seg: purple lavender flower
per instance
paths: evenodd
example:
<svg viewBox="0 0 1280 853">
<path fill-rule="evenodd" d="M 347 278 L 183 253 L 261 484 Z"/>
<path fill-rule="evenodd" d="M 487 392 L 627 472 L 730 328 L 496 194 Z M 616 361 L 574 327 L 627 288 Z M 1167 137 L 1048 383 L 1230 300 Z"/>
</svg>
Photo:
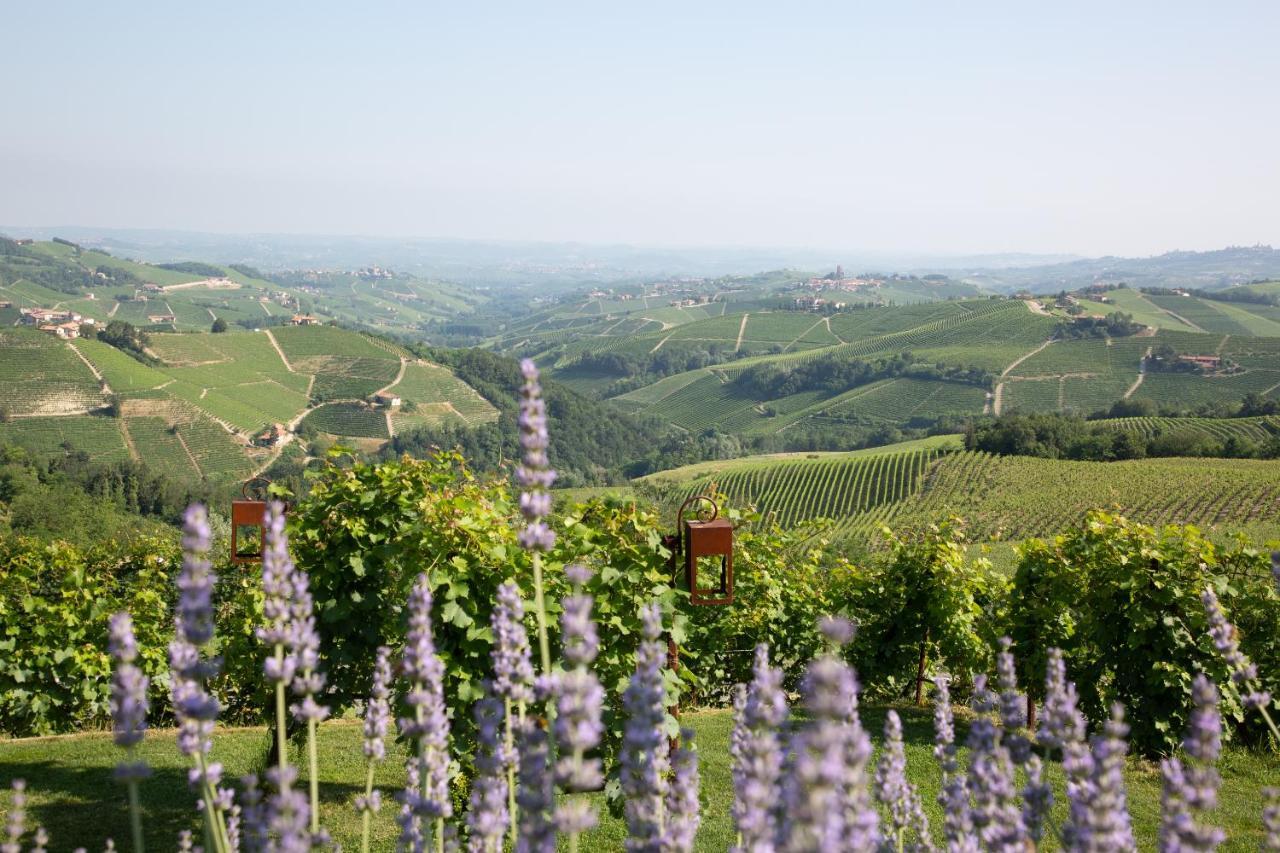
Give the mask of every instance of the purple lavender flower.
<svg viewBox="0 0 1280 853">
<path fill-rule="evenodd" d="M 110 705 L 115 743 L 132 754 L 133 749 L 143 739 L 147 723 L 149 680 L 135 664 L 138 653 L 131 617 L 126 611 L 115 613 L 110 619 L 109 638 L 109 650 L 114 663 Z M 148 776 L 150 771 L 145 762 L 126 761 L 117 765 L 114 777 L 123 782 L 137 781 Z"/>
<path fill-rule="evenodd" d="M 49 834 L 43 826 L 37 826 L 34 836 L 34 846 L 30 849 L 29 853 L 47 853 L 47 846 L 49 842 Z"/>
<path fill-rule="evenodd" d="M 1095 736 L 1092 741 L 1091 775 L 1085 788 L 1087 795 L 1084 818 L 1074 823 L 1074 842 L 1078 849 L 1105 851 L 1136 851 L 1127 803 L 1127 796 L 1123 773 L 1127 746 L 1125 739 L 1129 728 L 1124 722 L 1124 708 L 1117 702 L 1112 706 L 1111 715 L 1101 734 Z"/>
<path fill-rule="evenodd" d="M 973 802 L 970 818 L 983 845 L 990 850 L 1024 850 L 1027 840 L 1027 830 L 1017 800 L 1014 766 L 993 715 L 997 707 L 997 700 L 988 687 L 986 676 L 979 675 L 975 679 L 972 707 L 977 715 L 970 727 L 968 743 L 971 753 L 968 782 Z"/>
<path fill-rule="evenodd" d="M 934 755 L 942 770 L 942 789 L 938 796 L 938 802 L 942 807 L 944 815 L 944 835 L 949 853 L 977 853 L 979 848 L 969 816 L 969 797 L 964 774 L 959 771 L 955 741 L 954 719 L 949 690 L 949 676 L 939 673 L 934 680 L 936 691 L 934 718 L 935 728 L 935 742 Z"/>
<path fill-rule="evenodd" d="M 391 716 L 389 700 L 392 677 L 390 662 L 390 648 L 381 645 L 377 650 L 370 696 L 365 708 L 363 732 L 364 736 L 364 755 L 371 761 L 378 763 L 386 758 L 385 740 L 389 727 Z"/>
<path fill-rule="evenodd" d="M 295 570 L 292 579 L 293 595 L 291 603 L 291 646 L 296 657 L 298 670 L 293 679 L 291 687 L 293 694 L 301 700 L 290 706 L 291 713 L 301 722 L 321 722 L 329 716 L 329 709 L 316 703 L 315 698 L 324 688 L 326 678 L 318 671 L 320 643 L 313 611 L 313 601 L 309 588 L 309 576 L 304 572 Z"/>
<path fill-rule="evenodd" d="M 310 816 L 310 805 L 307 796 L 301 791 L 294 788 L 298 772 L 293 766 L 271 768 L 265 773 L 276 791 L 268 798 L 265 813 L 267 829 L 274 842 L 269 848 L 280 853 L 306 853 L 312 849 L 312 837 L 309 826 Z"/>
<path fill-rule="evenodd" d="M 851 642 L 855 635 L 856 629 L 852 622 L 844 617 L 830 616 L 820 618 L 818 626 L 819 631 L 828 642 L 837 647 L 841 647 Z"/>
<path fill-rule="evenodd" d="M 205 689 L 205 681 L 220 672 L 221 660 L 214 658 L 203 658 L 200 651 L 212 640 L 214 633 L 212 594 L 216 578 L 212 571 L 208 558 L 210 532 L 204 507 L 193 503 L 185 513 L 182 541 L 184 552 L 183 568 L 177 580 L 179 595 L 176 616 L 176 635 L 169 648 L 172 699 L 179 728 L 177 737 L 179 750 L 197 763 L 189 778 L 195 788 L 207 784 L 212 791 L 220 780 L 220 765 L 206 763 L 205 758 L 211 748 L 214 723 L 220 710 L 219 701 Z"/>
<path fill-rule="evenodd" d="M 278 501 L 271 501 L 266 513 L 265 546 L 262 562 L 263 591 L 264 595 L 263 610 L 265 624 L 256 630 L 256 635 L 261 642 L 275 650 L 275 654 L 268 657 L 264 665 L 264 674 L 271 682 L 287 684 L 292 680 L 298 667 L 298 660 L 293 647 L 294 639 L 292 627 L 292 597 L 294 593 L 294 566 L 288 551 L 283 507 Z"/>
<path fill-rule="evenodd" d="M 516 844 L 516 853 L 554 853 L 556 846 L 556 827 L 552 819 L 554 804 L 554 794 L 550 769 L 549 743 L 546 731 L 530 716 L 517 723 L 516 732 L 519 782 L 516 797 L 519 808 L 519 831 Z"/>
<path fill-rule="evenodd" d="M 773 850 L 777 831 L 776 810 L 784 753 L 780 729 L 786 720 L 788 712 L 786 698 L 782 690 L 783 671 L 769 666 L 768 645 L 760 644 L 756 646 L 753 670 L 753 679 L 749 688 L 740 686 L 732 746 L 735 799 L 731 810 L 742 843 L 734 850 L 743 853 L 768 853 Z"/>
<path fill-rule="evenodd" d="M 801 684 L 810 721 L 793 735 L 790 749 L 794 755 L 781 784 L 780 803 L 785 820 L 779 822 L 777 846 L 786 851 L 872 849 L 879 844 L 878 818 L 869 798 L 867 766 L 872 750 L 869 736 L 862 728 L 857 715 L 857 677 L 851 669 L 830 652 L 811 661 Z M 844 634 L 827 621 L 828 641 L 836 646 Z"/>
<path fill-rule="evenodd" d="M 419 795 L 413 802 L 414 810 L 422 817 L 439 821 L 452 815 L 452 806 L 449 794 L 449 727 L 443 689 L 444 666 L 435 650 L 431 619 L 432 597 L 429 581 L 425 574 L 420 574 L 409 596 L 409 623 L 401 669 L 411 685 L 406 700 L 415 711 L 415 717 L 400 719 L 399 724 L 401 733 L 416 742 L 417 751 L 410 761 L 417 764 L 421 778 Z"/>
<path fill-rule="evenodd" d="M 692 850 L 700 820 L 698 756 L 693 747 L 694 731 L 682 728 L 680 745 L 672 755 L 673 778 L 667 793 L 666 806 L 666 825 L 661 846 L 663 853 L 688 853 Z"/>
<path fill-rule="evenodd" d="M 933 847 L 926 815 L 915 786 L 907 779 L 907 766 L 901 721 L 897 713 L 891 710 L 886 715 L 883 752 L 876 769 L 875 782 L 877 798 L 888 810 L 890 824 L 885 841 L 898 850 L 932 851 Z"/>
<path fill-rule="evenodd" d="M 494 640 L 491 655 L 495 675 L 494 691 L 497 696 L 514 703 L 527 703 L 533 700 L 532 687 L 534 680 L 529 639 L 523 624 L 524 612 L 519 590 L 513 582 L 508 581 L 499 586 L 497 593 L 497 603 L 491 615 L 491 624 Z"/>
<path fill-rule="evenodd" d="M 1212 851 L 1226 839 L 1220 828 L 1197 823 L 1195 813 L 1216 809 L 1218 788 L 1220 780 L 1216 767 L 1221 745 L 1221 720 L 1218 709 L 1218 691 L 1212 682 L 1201 673 L 1194 678 L 1192 689 L 1194 706 L 1183 745 L 1189 761 L 1185 763 L 1177 758 L 1166 759 L 1161 765 L 1163 779 L 1160 845 L 1162 850 L 1184 851 Z"/>
<path fill-rule="evenodd" d="M 26 808 L 25 781 L 21 779 L 15 779 L 12 783 L 12 796 L 7 816 L 5 831 L 5 843 L 0 846 L 0 853 L 21 853 L 21 840 L 25 832 Z"/>
<path fill-rule="evenodd" d="M 1066 680 L 1066 671 L 1062 651 L 1056 647 L 1049 649 L 1046 667 L 1046 680 L 1045 699 L 1042 709 L 1040 727 L 1037 734 L 1038 742 L 1047 749 L 1057 749 L 1065 751 L 1069 744 L 1083 744 L 1085 736 L 1085 720 L 1078 710 L 1078 700 L 1075 685 Z"/>
<path fill-rule="evenodd" d="M 477 775 L 472 786 L 466 821 L 469 832 L 468 849 L 474 853 L 501 853 L 509 816 L 508 811 L 506 770 L 511 758 L 507 755 L 502 731 L 504 711 L 502 702 L 492 694 L 490 685 L 485 684 L 486 695 L 475 704 L 474 712 L 477 729 L 477 747 L 474 760 Z"/>
<path fill-rule="evenodd" d="M 1043 823 L 1053 803 L 1052 786 L 1043 777 L 1041 760 L 1032 754 L 1032 746 L 1027 727 L 1026 696 L 1018 691 L 1014 656 L 1010 650 L 1012 643 L 1011 638 L 1005 637 L 1000 640 L 1001 651 L 997 654 L 997 673 L 1000 690 L 999 699 L 999 714 L 1003 730 L 1002 741 L 1014 765 L 1023 769 L 1027 778 L 1022 794 L 1024 802 L 1023 821 L 1028 837 L 1037 845 L 1043 834 Z"/>
<path fill-rule="evenodd" d="M 191 830 L 180 830 L 178 840 L 178 849 L 184 853 L 189 853 L 194 850 L 193 837 Z M 114 844 L 108 838 L 106 847 L 107 851 L 114 850 Z"/>
<path fill-rule="evenodd" d="M 1211 587 L 1207 587 L 1200 597 L 1210 623 L 1209 632 L 1214 644 L 1228 667 L 1232 682 L 1241 693 L 1241 700 L 1246 707 L 1264 710 L 1271 702 L 1271 695 L 1259 687 L 1257 668 L 1240 650 L 1236 628 L 1226 618 L 1220 603 Z"/>
<path fill-rule="evenodd" d="M 523 458 L 516 472 L 517 481 L 523 490 L 518 503 L 528 524 L 518 536 L 519 544 L 528 550 L 537 552 L 548 551 L 554 546 L 555 536 L 543 520 L 550 514 L 551 504 L 549 490 L 556 477 L 555 471 L 551 469 L 547 456 L 548 438 L 545 403 L 542 398 L 538 369 L 531 359 L 523 359 L 520 366 L 525 382 L 521 388 L 518 421 Z"/>
<path fill-rule="evenodd" d="M 421 797 L 419 791 L 421 776 L 419 769 L 419 762 L 411 758 L 407 763 L 405 788 L 396 796 L 402 805 L 396 820 L 400 826 L 400 832 L 397 843 L 397 850 L 412 853 L 422 853 L 425 848 L 425 837 L 423 831 L 423 821 L 420 814 L 419 801 Z"/>
<path fill-rule="evenodd" d="M 1263 792 L 1266 804 L 1263 810 L 1263 823 L 1266 834 L 1264 840 L 1263 849 L 1269 851 L 1280 851 L 1280 788 L 1268 787 Z M 1274 557 L 1276 552 L 1272 552 Z"/>
<path fill-rule="evenodd" d="M 254 773 L 241 778 L 242 792 L 241 796 L 242 808 L 241 820 L 242 824 L 241 841 L 241 850 L 245 853 L 262 853 L 268 849 L 269 842 L 266 809 L 258 777 Z"/>
<path fill-rule="evenodd" d="M 561 754 L 556 767 L 556 780 L 563 790 L 573 792 L 597 790 L 603 783 L 602 767 L 599 758 L 588 758 L 587 754 L 599 746 L 603 733 L 601 718 L 604 692 L 597 678 L 589 668 L 596 658 L 599 645 L 595 625 L 591 617 L 593 599 L 590 595 L 576 594 L 562 598 L 562 617 L 563 657 L 570 668 L 555 677 L 557 711 L 554 728 L 557 747 Z"/>
<path fill-rule="evenodd" d="M 664 827 L 663 813 L 668 784 L 669 748 L 664 732 L 665 710 L 662 668 L 665 650 L 659 640 L 662 631 L 661 612 L 656 602 L 641 607 L 642 639 L 636 654 L 636 668 L 623 695 L 623 704 L 627 715 L 619 760 L 621 785 L 625 798 L 624 811 L 628 829 L 626 850 L 641 853 L 657 853 L 662 842 Z"/>
</svg>

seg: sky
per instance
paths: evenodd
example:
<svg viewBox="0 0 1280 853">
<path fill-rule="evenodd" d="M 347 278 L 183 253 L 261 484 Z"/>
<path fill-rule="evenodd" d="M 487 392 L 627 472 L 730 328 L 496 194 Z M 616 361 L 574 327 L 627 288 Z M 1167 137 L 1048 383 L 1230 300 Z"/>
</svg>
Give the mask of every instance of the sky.
<svg viewBox="0 0 1280 853">
<path fill-rule="evenodd" d="M 1130 255 L 1280 242 L 1280 4 L 1273 2 L 847 2 L 324 3 L 122 3 L 14 3 L 6 11 L 0 78 L 6 81 L 0 120 L 0 224 L 162 228 L 231 233 L 343 234 L 691 246 L 831 247 L 878 251 L 965 252 L 1057 252 Z"/>
</svg>

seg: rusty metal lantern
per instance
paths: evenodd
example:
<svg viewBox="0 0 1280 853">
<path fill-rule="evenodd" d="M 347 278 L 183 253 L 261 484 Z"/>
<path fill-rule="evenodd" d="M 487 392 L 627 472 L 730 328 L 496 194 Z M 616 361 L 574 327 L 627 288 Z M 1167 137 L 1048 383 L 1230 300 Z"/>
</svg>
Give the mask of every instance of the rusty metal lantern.
<svg viewBox="0 0 1280 853">
<path fill-rule="evenodd" d="M 713 498 L 707 495 L 696 495 L 684 501 L 677 515 L 679 530 L 676 537 L 676 553 L 683 555 L 685 580 L 692 605 L 729 605 L 734 600 L 733 574 L 733 527 L 731 521 L 719 517 L 719 506 Z M 710 518 L 685 519 L 685 514 L 691 504 L 700 503 L 710 504 Z M 714 563 L 709 579 L 704 569 L 703 578 L 699 577 L 700 561 L 706 558 L 718 559 L 718 565 Z"/>
<path fill-rule="evenodd" d="M 244 563 L 259 562 L 265 549 L 266 518 L 267 502 L 265 498 L 270 481 L 262 477 L 255 477 L 242 484 L 242 499 L 232 501 L 231 510 L 231 551 L 230 558 L 232 563 Z M 240 534 L 242 528 L 249 530 L 257 529 L 257 536 L 243 537 L 250 540 L 243 543 Z M 251 490 L 259 491 L 264 499 L 251 498 Z M 262 485 L 255 488 L 255 483 Z"/>
</svg>

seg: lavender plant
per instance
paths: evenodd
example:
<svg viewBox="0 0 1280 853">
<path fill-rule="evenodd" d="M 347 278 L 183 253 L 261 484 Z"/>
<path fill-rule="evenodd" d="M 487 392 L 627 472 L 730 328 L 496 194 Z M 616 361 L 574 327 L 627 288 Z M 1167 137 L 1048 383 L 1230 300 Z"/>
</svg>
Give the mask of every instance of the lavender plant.
<svg viewBox="0 0 1280 853">
<path fill-rule="evenodd" d="M 136 760 L 135 751 L 145 734 L 150 681 L 135 664 L 138 654 L 131 616 L 126 612 L 118 612 L 109 619 L 109 650 L 113 663 L 113 673 L 110 708 L 113 720 L 114 738 L 116 745 L 126 750 L 126 758 L 116 766 L 115 778 L 127 786 L 131 828 L 135 852 L 142 853 L 144 845 L 138 787 L 140 781 L 150 776 L 150 769 L 145 762 Z"/>
<path fill-rule="evenodd" d="M 514 846 L 517 853 L 554 853 L 556 846 L 556 827 L 552 818 L 554 806 L 554 790 L 552 781 L 549 739 L 546 731 L 531 715 L 517 722 L 516 741 L 518 760 L 518 783 L 516 802 L 519 810 L 517 839 Z"/>
<path fill-rule="evenodd" d="M 860 849 L 873 849 L 879 842 L 878 818 L 869 798 L 867 766 L 871 753 L 870 739 L 857 720 L 857 676 L 830 650 L 809 663 L 802 685 L 809 720 L 791 738 L 790 751 L 795 755 L 782 782 L 780 798 L 783 819 L 778 822 L 777 848 L 784 851 Z M 826 620 L 821 627 L 831 647 L 836 648 L 852 634 L 848 624 L 841 620 Z"/>
<path fill-rule="evenodd" d="M 518 534 L 519 544 L 531 553 L 533 570 L 541 672 L 544 677 L 551 674 L 551 660 L 545 601 L 542 554 L 554 547 L 555 535 L 546 522 L 551 510 L 550 488 L 556 479 L 556 472 L 551 468 L 547 455 L 548 439 L 545 403 L 542 399 L 538 368 L 530 358 L 519 363 L 524 380 L 520 393 L 519 413 L 517 420 L 523 454 L 521 463 L 516 470 L 516 479 L 522 490 L 518 501 L 527 525 Z"/>
<path fill-rule="evenodd" d="M 413 717 L 399 719 L 399 732 L 413 743 L 415 753 L 409 760 L 418 778 L 417 783 L 406 788 L 404 802 L 412 818 L 420 822 L 420 830 L 429 843 L 433 839 L 436 851 L 443 851 L 445 842 L 445 820 L 453 814 L 448 788 L 450 774 L 449 729 L 443 689 L 443 664 L 435 650 L 431 619 L 432 597 L 429 579 L 423 574 L 418 576 L 409 597 L 409 624 L 402 661 L 402 670 L 410 685 L 406 700 L 415 712 Z"/>
<path fill-rule="evenodd" d="M 1225 833 L 1219 828 L 1197 822 L 1197 814 L 1216 808 L 1220 779 L 1215 766 L 1220 753 L 1221 737 L 1221 720 L 1218 709 L 1218 690 L 1204 674 L 1197 674 L 1192 687 L 1194 705 L 1183 747 L 1188 759 L 1168 758 L 1161 763 L 1162 781 L 1162 816 L 1159 841 L 1161 851 L 1214 851 L 1225 839 Z"/>
<path fill-rule="evenodd" d="M 386 759 L 385 739 L 390 725 L 391 716 L 390 701 L 390 687 L 392 679 L 389 647 L 382 646 L 377 649 L 372 685 L 365 708 L 363 729 L 364 739 L 363 751 L 366 757 L 367 768 L 364 794 L 356 799 L 355 807 L 362 820 L 361 843 L 361 853 L 368 853 L 370 832 L 372 816 L 381 809 L 381 793 L 374 788 L 374 774 L 377 766 Z"/>
<path fill-rule="evenodd" d="M 298 669 L 295 631 L 292 622 L 293 564 L 289 554 L 284 530 L 285 520 L 282 504 L 274 501 L 268 505 L 265 523 L 265 545 L 262 558 L 263 610 L 264 624 L 256 630 L 257 638 L 271 650 L 264 664 L 264 676 L 274 685 L 277 765 L 277 781 L 286 782 L 292 777 L 288 773 L 287 712 L 287 689 Z M 287 791 L 281 790 L 281 796 L 287 796 Z"/>
<path fill-rule="evenodd" d="M 783 671 L 770 666 L 768 646 L 761 644 L 755 650 L 751 687 L 740 689 L 732 740 L 734 797 L 732 813 L 738 835 L 738 843 L 734 850 L 743 853 L 766 853 L 773 850 L 777 831 L 776 808 L 784 754 L 781 729 L 787 718 L 788 706 L 782 689 Z"/>
<path fill-rule="evenodd" d="M 935 730 L 934 755 L 942 770 L 942 787 L 937 799 L 944 813 L 944 836 L 948 853 L 975 853 L 979 848 L 969 815 L 969 796 L 965 776 L 959 770 L 955 740 L 954 717 L 951 702 L 948 675 L 940 674 L 933 679 L 936 689 L 934 718 Z"/>
<path fill-rule="evenodd" d="M 319 636 L 316 629 L 308 575 L 295 569 L 291 576 L 292 597 L 290 603 L 292 646 L 297 659 L 297 670 L 292 683 L 292 692 L 300 700 L 289 707 L 296 720 L 305 724 L 307 736 L 310 830 L 314 834 L 320 834 L 319 815 L 319 773 L 317 747 L 317 725 L 328 717 L 329 710 L 316 702 L 315 697 L 324 688 L 325 680 L 319 669 Z M 287 548 L 287 540 L 282 536 L 282 547 Z"/>
<path fill-rule="evenodd" d="M 889 825 L 885 840 L 896 851 L 933 851 L 933 846 L 927 818 L 915 786 L 907 780 L 907 765 L 901 720 L 895 711 L 888 711 L 885 723 L 883 752 L 875 772 L 875 785 L 877 798 L 888 811 Z"/>
<path fill-rule="evenodd" d="M 1038 844 L 1043 834 L 1044 821 L 1052 805 L 1052 788 L 1043 778 L 1041 758 L 1033 754 L 1027 724 L 1026 697 L 1018 692 L 1015 662 L 1011 649 L 1011 638 L 1005 637 L 1000 640 L 1000 651 L 997 656 L 997 673 L 999 688 L 999 713 L 1003 730 L 1003 738 L 1013 764 L 1024 771 L 1027 780 L 1022 791 L 1023 803 L 1023 823 L 1031 843 Z"/>
<path fill-rule="evenodd" d="M 970 726 L 967 744 L 971 753 L 967 784 L 972 797 L 970 819 L 979 839 L 986 848 L 994 850 L 1012 850 L 1025 848 L 1029 840 L 1027 830 L 1018 801 L 1014 766 L 995 713 L 998 707 L 997 698 L 988 687 L 985 674 L 975 678 L 972 708 L 976 715 Z"/>
<path fill-rule="evenodd" d="M 474 710 L 477 733 L 477 747 L 474 759 L 476 776 L 473 781 L 466 821 L 469 832 L 468 849 L 474 853 L 500 853 L 508 826 L 506 771 L 512 762 L 506 751 L 502 729 L 503 721 L 503 706 L 493 693 L 491 685 L 485 684 L 485 696 L 475 703 Z"/>
<path fill-rule="evenodd" d="M 527 704 L 533 700 L 534 676 L 528 639 L 523 623 L 524 611 L 518 588 L 509 580 L 500 586 L 497 593 L 497 603 L 491 615 L 491 627 L 494 639 L 491 656 L 494 675 L 493 688 L 495 695 L 502 699 L 504 710 L 504 753 L 506 758 L 509 834 L 509 843 L 514 848 L 517 842 L 519 813 L 516 797 L 516 758 L 515 737 L 517 726 L 524 723 Z"/>
<path fill-rule="evenodd" d="M 1237 628 L 1228 621 L 1221 605 L 1212 588 L 1208 586 L 1200 597 L 1209 621 L 1209 633 L 1215 646 L 1228 668 L 1232 684 L 1239 691 L 1242 703 L 1247 708 L 1255 709 L 1260 713 L 1271 732 L 1276 744 L 1280 745 L 1280 732 L 1269 711 L 1272 696 L 1260 684 L 1256 667 L 1240 649 Z M 1273 572 L 1277 564 L 1273 553 Z"/>
<path fill-rule="evenodd" d="M 627 716 L 619 759 L 621 787 L 625 797 L 624 811 L 628 832 L 625 849 L 634 853 L 656 853 L 661 850 L 666 826 L 664 811 L 668 787 L 669 749 L 664 731 L 665 713 L 662 667 L 665 650 L 659 641 L 662 631 L 661 613 L 657 603 L 642 607 L 642 638 L 636 654 L 636 668 L 623 695 L 623 704 Z"/>
<path fill-rule="evenodd" d="M 178 726 L 177 742 L 179 750 L 193 762 L 188 781 L 200 794 L 200 807 L 204 814 L 205 849 L 228 853 L 229 844 L 224 812 L 230 803 L 230 789 L 219 790 L 222 766 L 209 761 L 214 726 L 221 704 L 206 688 L 206 681 L 220 672 L 221 660 L 203 656 L 203 651 L 214 638 L 212 595 L 216 578 L 208 559 L 210 532 L 205 509 L 201 504 L 192 504 L 185 513 L 182 538 L 184 556 L 182 569 L 177 580 L 179 595 L 175 620 L 175 637 L 169 648 L 171 695 Z"/>
<path fill-rule="evenodd" d="M 0 853 L 21 853 L 22 849 L 21 842 L 26 830 L 26 785 L 23 779 L 14 779 L 11 786 L 12 793 L 5 828 L 5 841 L 0 846 Z"/>
<path fill-rule="evenodd" d="M 667 792 L 666 809 L 666 826 L 662 844 L 663 853 L 688 853 L 692 851 L 700 819 L 698 754 L 694 747 L 694 731 L 685 727 L 681 732 L 679 747 L 671 754 L 672 780 Z"/>
<path fill-rule="evenodd" d="M 562 599 L 561 630 L 565 670 L 555 675 L 556 711 L 554 733 L 559 757 L 555 769 L 556 782 L 567 795 L 599 789 L 603 784 L 603 773 L 600 759 L 588 755 L 599 747 L 603 733 L 602 714 L 604 691 L 590 667 L 598 654 L 599 644 L 595 625 L 591 617 L 593 598 L 582 591 L 591 576 L 590 570 L 581 565 L 570 565 L 565 575 L 573 586 L 573 594 Z M 584 800 L 570 796 L 556 811 L 557 830 L 568 837 L 570 853 L 577 851 L 580 834 L 596 825 L 596 814 Z"/>
</svg>

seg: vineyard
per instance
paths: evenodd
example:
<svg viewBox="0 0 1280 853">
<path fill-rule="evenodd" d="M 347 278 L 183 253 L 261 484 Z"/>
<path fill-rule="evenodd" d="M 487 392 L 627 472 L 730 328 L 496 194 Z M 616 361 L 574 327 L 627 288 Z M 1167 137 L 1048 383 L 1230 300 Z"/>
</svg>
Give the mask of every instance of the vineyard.
<svg viewBox="0 0 1280 853">
<path fill-rule="evenodd" d="M 769 520 L 785 526 L 821 517 L 835 520 L 834 535 L 877 542 L 880 524 L 896 527 L 931 522 L 952 514 L 964 517 L 973 536 L 1017 541 L 1033 536 L 1049 535 L 1078 522 L 1090 508 L 1113 509 L 1148 524 L 1191 523 L 1213 529 L 1232 530 L 1254 525 L 1280 523 L 1280 461 L 1169 458 L 1122 462 L 1080 462 L 956 451 L 955 440 L 931 439 L 846 454 L 799 454 L 696 465 L 650 475 L 640 481 L 658 489 L 667 505 L 714 488 L 736 505 L 753 505 Z M 1164 419 L 1130 419 L 1140 429 L 1144 421 Z M 1252 429 L 1274 428 L 1254 423 Z"/>
<path fill-rule="evenodd" d="M 82 413 L 105 404 L 99 383 L 89 368 L 68 344 L 49 335 L 32 330 L 0 330 L 0 406 L 11 415 L 50 415 Z"/>
<path fill-rule="evenodd" d="M 403 378 L 389 390 L 414 403 L 421 409 L 428 405 L 449 404 L 449 408 L 468 423 L 481 423 L 496 420 L 497 410 L 473 389 L 460 380 L 446 368 L 424 362 L 415 362 L 406 366 Z M 397 421 L 402 417 L 411 417 L 408 415 L 397 415 Z"/>
<path fill-rule="evenodd" d="M 0 424 L 0 442 L 16 444 L 37 455 L 62 454 L 67 446 L 85 452 L 96 461 L 113 462 L 126 460 L 129 456 L 119 420 L 110 417 L 95 415 L 19 418 Z"/>
<path fill-rule="evenodd" d="M 1098 425 L 1107 428 L 1131 431 L 1146 439 L 1162 435 L 1185 435 L 1213 440 L 1219 442 L 1234 438 L 1260 442 L 1280 433 L 1280 416 L 1225 419 L 1207 418 L 1173 418 L 1151 417 L 1120 418 L 1097 421 Z"/>
<path fill-rule="evenodd" d="M 331 403 L 319 407 L 310 412 L 301 422 L 303 428 L 313 428 L 319 431 L 333 435 L 363 438 L 388 438 L 386 417 L 383 411 L 370 408 L 366 405 L 355 403 Z"/>
</svg>

